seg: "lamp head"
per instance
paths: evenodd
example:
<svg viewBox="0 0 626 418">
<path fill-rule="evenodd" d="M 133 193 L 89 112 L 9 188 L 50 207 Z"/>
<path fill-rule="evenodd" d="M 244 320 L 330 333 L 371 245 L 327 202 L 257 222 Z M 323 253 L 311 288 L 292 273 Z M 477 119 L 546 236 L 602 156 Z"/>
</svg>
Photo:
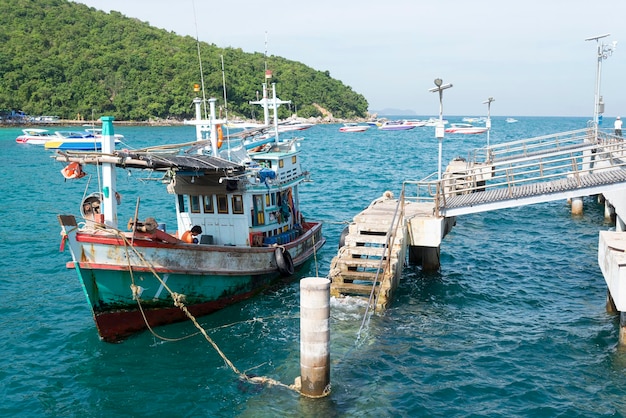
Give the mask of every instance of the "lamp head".
<svg viewBox="0 0 626 418">
<path fill-rule="evenodd" d="M 434 80 L 434 84 L 438 87 L 441 87 L 442 83 L 442 79 L 441 78 L 437 78 Z"/>
</svg>

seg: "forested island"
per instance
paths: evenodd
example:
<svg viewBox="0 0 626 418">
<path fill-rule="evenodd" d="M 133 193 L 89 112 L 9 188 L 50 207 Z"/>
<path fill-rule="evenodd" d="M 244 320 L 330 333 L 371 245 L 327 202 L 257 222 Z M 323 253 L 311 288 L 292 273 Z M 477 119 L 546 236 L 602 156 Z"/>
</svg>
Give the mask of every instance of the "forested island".
<svg viewBox="0 0 626 418">
<path fill-rule="evenodd" d="M 328 71 L 318 71 L 298 62 L 275 56 L 266 57 L 260 53 L 247 53 L 237 48 L 225 48 L 153 27 L 146 23 L 114 11 L 107 13 L 88 6 L 63 0 L 0 0 L 0 111 L 18 110 L 30 115 L 55 115 L 62 119 L 91 118 L 110 114 L 120 121 L 179 120 L 192 117 L 191 99 L 195 96 L 193 85 L 201 82 L 200 59 L 202 63 L 204 85 L 207 97 L 217 97 L 220 108 L 234 118 L 253 119 L 261 117 L 260 107 L 248 103 L 256 99 L 265 78 L 265 62 L 273 73 L 270 81 L 277 83 L 278 96 L 292 101 L 291 107 L 279 107 L 279 118 L 286 118 L 294 113 L 303 118 L 328 116 L 327 111 L 335 118 L 350 119 L 367 117 L 368 104 L 365 98 L 338 80 L 333 79 Z M 224 88 L 226 89 L 227 109 L 224 109 Z"/>
</svg>

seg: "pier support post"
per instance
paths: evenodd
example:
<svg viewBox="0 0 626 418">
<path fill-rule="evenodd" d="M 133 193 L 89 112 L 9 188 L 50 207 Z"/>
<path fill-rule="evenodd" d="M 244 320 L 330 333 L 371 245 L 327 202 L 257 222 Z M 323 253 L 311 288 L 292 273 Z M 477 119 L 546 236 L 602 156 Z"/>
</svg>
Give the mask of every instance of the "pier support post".
<svg viewBox="0 0 626 418">
<path fill-rule="evenodd" d="M 300 320 L 300 367 L 301 371 L 300 382 L 300 393 L 305 396 L 316 398 L 326 396 L 330 391 L 330 280 L 325 278 L 310 277 L 300 280 L 300 305 L 301 309 Z"/>
<path fill-rule="evenodd" d="M 576 197 L 571 199 L 571 211 L 572 215 L 582 215 L 583 213 L 583 198 L 581 197 Z"/>
<path fill-rule="evenodd" d="M 421 265 L 424 271 L 438 271 L 440 268 L 440 247 L 411 246 L 409 246 L 409 263 L 416 265 Z"/>
<path fill-rule="evenodd" d="M 604 203 L 604 215 L 605 221 L 615 222 L 615 209 L 609 202 L 605 200 Z"/>
<path fill-rule="evenodd" d="M 609 289 L 607 289 L 606 306 L 606 312 L 610 314 L 615 314 L 619 313 L 619 312 L 616 307 L 615 303 L 610 293 Z"/>
<path fill-rule="evenodd" d="M 620 312 L 619 336 L 619 345 L 623 347 L 626 347 L 626 312 Z"/>
</svg>

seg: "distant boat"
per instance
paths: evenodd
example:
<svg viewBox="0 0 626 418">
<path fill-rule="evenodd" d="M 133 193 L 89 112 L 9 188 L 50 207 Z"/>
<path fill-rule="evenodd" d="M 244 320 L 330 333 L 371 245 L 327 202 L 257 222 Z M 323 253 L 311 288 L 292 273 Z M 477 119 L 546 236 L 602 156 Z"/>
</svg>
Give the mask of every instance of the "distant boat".
<svg viewBox="0 0 626 418">
<path fill-rule="evenodd" d="M 421 127 L 426 126 L 426 125 L 428 121 L 424 120 L 412 119 L 407 119 L 409 120 L 404 120 L 404 124 L 409 125 L 410 125 L 417 127 Z"/>
<path fill-rule="evenodd" d="M 518 120 L 513 118 L 510 118 L 510 117 L 506 119 L 506 122 L 509 123 L 513 123 L 518 122 Z"/>
<path fill-rule="evenodd" d="M 29 128 L 31 129 L 23 129 L 22 131 L 23 133 L 16 138 L 16 142 L 19 143 L 35 145 L 44 145 L 48 140 L 53 139 L 58 137 L 55 134 L 46 129 Z"/>
<path fill-rule="evenodd" d="M 375 119 L 377 120 L 373 120 L 367 121 L 367 124 L 372 127 L 379 127 L 387 120 L 385 119 Z"/>
<path fill-rule="evenodd" d="M 478 134 L 486 132 L 489 129 L 486 127 L 478 126 L 474 126 L 470 124 L 466 123 L 454 123 L 444 130 L 446 133 L 469 134 Z"/>
<path fill-rule="evenodd" d="M 431 127 L 436 127 L 439 122 L 439 120 L 438 118 L 434 118 L 430 117 L 426 122 L 424 126 Z M 448 124 L 448 121 L 444 119 L 442 122 L 443 122 L 443 126 L 444 125 Z"/>
<path fill-rule="evenodd" d="M 339 130 L 341 132 L 362 132 L 368 130 L 370 126 L 368 125 L 359 125 L 355 123 L 345 123 L 344 126 L 340 127 Z"/>
<path fill-rule="evenodd" d="M 278 132 L 298 131 L 308 129 L 315 125 L 314 124 L 301 122 L 289 121 L 290 122 L 279 123 L 278 126 Z"/>
<path fill-rule="evenodd" d="M 102 147 L 102 136 L 100 131 L 96 129 L 91 130 L 79 131 L 56 131 L 50 139 L 43 144 L 46 149 L 57 150 L 76 150 L 87 151 L 100 150 Z M 121 142 L 122 135 L 115 135 L 115 143 Z"/>
<path fill-rule="evenodd" d="M 483 123 L 487 120 L 486 119 L 485 117 L 465 117 L 461 120 L 464 122 L 472 124 L 475 123 Z"/>
<path fill-rule="evenodd" d="M 398 120 L 394 121 L 387 121 L 382 124 L 379 128 L 380 130 L 391 131 L 407 130 L 415 128 L 415 126 L 407 124 L 404 124 L 402 120 Z"/>
</svg>

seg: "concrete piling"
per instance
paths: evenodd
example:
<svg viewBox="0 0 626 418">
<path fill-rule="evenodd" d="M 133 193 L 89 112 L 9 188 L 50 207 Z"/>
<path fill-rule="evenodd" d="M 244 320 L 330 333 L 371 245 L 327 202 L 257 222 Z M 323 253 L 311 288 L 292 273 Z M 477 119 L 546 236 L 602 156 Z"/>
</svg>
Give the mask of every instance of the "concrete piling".
<svg viewBox="0 0 626 418">
<path fill-rule="evenodd" d="M 576 197 L 571 199 L 571 211 L 572 215 L 582 215 L 583 213 L 583 198 L 581 197 Z"/>
<path fill-rule="evenodd" d="M 329 393 L 330 383 L 330 280 L 326 278 L 308 277 L 300 280 L 300 305 L 301 309 L 300 320 L 300 366 L 301 370 L 300 383 L 300 393 L 305 396 L 317 398 L 325 396 Z"/>
</svg>

